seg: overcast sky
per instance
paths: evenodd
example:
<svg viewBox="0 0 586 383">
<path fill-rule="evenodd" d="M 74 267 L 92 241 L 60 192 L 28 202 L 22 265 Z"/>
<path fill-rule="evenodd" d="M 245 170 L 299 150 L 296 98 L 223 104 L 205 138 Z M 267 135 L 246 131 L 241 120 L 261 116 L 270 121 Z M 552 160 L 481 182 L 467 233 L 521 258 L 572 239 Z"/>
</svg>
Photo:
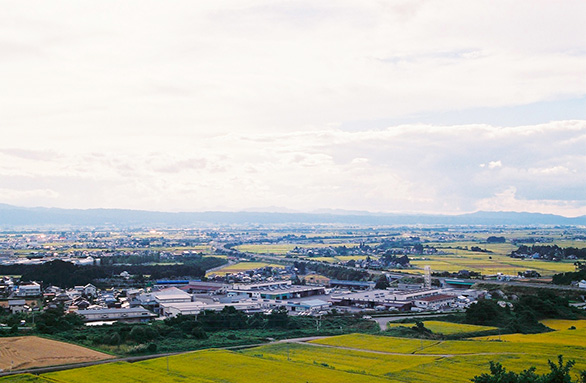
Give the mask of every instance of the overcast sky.
<svg viewBox="0 0 586 383">
<path fill-rule="evenodd" d="M 293 210 L 340 209 L 388 212 L 460 213 L 481 210 L 531 211 L 576 216 L 586 212 L 586 1 L 469 1 L 350 1 L 76 1 L 0 1 L 0 204 L 72 208 L 124 208 L 175 211 L 235 210 L 274 207 Z"/>
</svg>

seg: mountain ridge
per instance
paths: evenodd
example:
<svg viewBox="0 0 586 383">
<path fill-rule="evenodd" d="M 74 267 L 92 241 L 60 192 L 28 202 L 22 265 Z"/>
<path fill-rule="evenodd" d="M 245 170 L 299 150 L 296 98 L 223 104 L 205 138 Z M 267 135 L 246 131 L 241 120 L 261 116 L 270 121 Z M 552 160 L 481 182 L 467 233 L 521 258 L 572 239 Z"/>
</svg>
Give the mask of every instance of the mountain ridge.
<svg viewBox="0 0 586 383">
<path fill-rule="evenodd" d="M 456 215 L 429 214 L 381 213 L 359 212 L 355 211 L 344 213 L 340 210 L 326 213 L 231 211 L 177 212 L 168 212 L 141 210 L 96 208 L 92 209 L 70 209 L 39 207 L 31 208 L 0 204 L 0 228 L 60 226 L 87 227 L 113 226 L 132 227 L 159 226 L 181 227 L 218 224 L 228 225 L 235 224 L 255 224 L 259 225 L 278 224 L 322 224 L 367 225 L 379 226 L 390 225 L 482 225 L 490 226 L 509 225 L 519 226 L 548 225 L 574 226 L 586 225 L 586 216 L 574 217 L 567 217 L 551 214 L 520 212 L 491 212 L 481 211 Z"/>
</svg>

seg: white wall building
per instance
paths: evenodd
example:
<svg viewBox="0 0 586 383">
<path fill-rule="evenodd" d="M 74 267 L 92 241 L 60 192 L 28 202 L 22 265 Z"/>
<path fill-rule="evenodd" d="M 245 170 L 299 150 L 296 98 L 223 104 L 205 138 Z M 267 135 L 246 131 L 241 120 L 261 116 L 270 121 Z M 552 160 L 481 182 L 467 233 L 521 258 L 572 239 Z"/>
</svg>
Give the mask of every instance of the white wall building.
<svg viewBox="0 0 586 383">
<path fill-rule="evenodd" d="M 29 297 L 40 296 L 41 294 L 41 287 L 38 283 L 34 282 L 30 282 L 30 283 L 20 285 L 17 292 L 16 293 L 17 296 L 22 297 Z"/>
</svg>

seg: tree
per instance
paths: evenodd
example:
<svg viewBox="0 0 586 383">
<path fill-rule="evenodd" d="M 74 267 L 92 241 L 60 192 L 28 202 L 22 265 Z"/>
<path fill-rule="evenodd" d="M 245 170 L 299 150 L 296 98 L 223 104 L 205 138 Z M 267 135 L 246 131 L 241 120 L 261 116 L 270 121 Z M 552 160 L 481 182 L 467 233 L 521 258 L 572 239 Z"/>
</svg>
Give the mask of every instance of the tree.
<svg viewBox="0 0 586 383">
<path fill-rule="evenodd" d="M 381 275 L 378 279 L 375 286 L 376 289 L 385 289 L 389 287 L 390 285 L 386 276 L 385 275 Z"/>
<path fill-rule="evenodd" d="M 543 375 L 539 375 L 535 373 L 535 367 L 531 367 L 518 374 L 514 372 L 506 370 L 500 363 L 491 361 L 490 364 L 490 374 L 484 373 L 470 380 L 474 383 L 586 383 L 586 371 L 581 371 L 577 380 L 572 380 L 570 372 L 575 363 L 573 360 L 564 363 L 562 355 L 559 355 L 557 364 L 548 359 L 550 372 Z"/>
</svg>

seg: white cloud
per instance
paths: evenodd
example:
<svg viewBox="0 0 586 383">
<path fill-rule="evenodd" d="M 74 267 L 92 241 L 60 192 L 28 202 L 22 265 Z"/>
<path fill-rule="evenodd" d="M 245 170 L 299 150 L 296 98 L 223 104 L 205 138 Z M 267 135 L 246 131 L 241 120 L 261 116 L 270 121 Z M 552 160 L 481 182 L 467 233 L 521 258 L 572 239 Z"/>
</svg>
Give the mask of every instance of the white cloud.
<svg viewBox="0 0 586 383">
<path fill-rule="evenodd" d="M 493 169 L 502 167 L 502 163 L 499 159 L 498 161 L 491 161 L 488 163 L 488 167 L 489 169 Z"/>
<path fill-rule="evenodd" d="M 54 190 L 46 204 L 73 207 L 121 207 L 190 210 L 282 206 L 302 210 L 325 208 L 442 212 L 471 211 L 513 185 L 517 191 L 511 205 L 535 201 L 554 201 L 580 206 L 586 181 L 585 122 L 581 120 L 506 127 L 478 123 L 467 125 L 411 124 L 386 126 L 384 121 L 488 107 L 496 108 L 581 97 L 586 94 L 584 17 L 586 4 L 580 1 L 566 1 L 563 7 L 549 1 L 369 1 L 347 0 L 328 4 L 305 1 L 277 3 L 262 0 L 164 3 L 132 0 L 122 4 L 111 2 L 8 3 L 0 17 L 0 132 L 0 182 L 8 190 Z M 28 205 L 36 203 L 31 196 L 5 193 L 7 201 Z"/>
<path fill-rule="evenodd" d="M 529 200 L 516 198 L 516 187 L 511 187 L 501 192 L 497 193 L 492 197 L 478 201 L 477 206 L 478 210 L 493 211 L 506 211 L 529 212 L 551 214 L 558 214 L 570 217 L 574 217 L 586 215 L 586 207 L 583 200 L 579 201 L 542 200 Z"/>
<path fill-rule="evenodd" d="M 8 188 L 55 190 L 59 195 L 51 200 L 60 206 L 75 207 L 101 206 L 181 210 L 234 209 L 265 206 L 280 206 L 300 210 L 336 208 L 388 211 L 460 212 L 479 209 L 540 208 L 565 214 L 578 214 L 586 204 L 583 192 L 586 188 L 586 161 L 581 138 L 586 136 L 586 121 L 562 121 L 542 125 L 506 128 L 483 125 L 451 126 L 416 125 L 391 127 L 387 129 L 350 132 L 332 128 L 316 131 L 303 131 L 287 133 L 231 134 L 202 138 L 196 142 L 164 141 L 158 144 L 130 146 L 123 151 L 108 149 L 88 152 L 81 146 L 61 148 L 47 159 L 34 151 L 0 150 L 0 177 Z M 23 196 L 21 204 L 31 204 L 30 198 Z"/>
</svg>

